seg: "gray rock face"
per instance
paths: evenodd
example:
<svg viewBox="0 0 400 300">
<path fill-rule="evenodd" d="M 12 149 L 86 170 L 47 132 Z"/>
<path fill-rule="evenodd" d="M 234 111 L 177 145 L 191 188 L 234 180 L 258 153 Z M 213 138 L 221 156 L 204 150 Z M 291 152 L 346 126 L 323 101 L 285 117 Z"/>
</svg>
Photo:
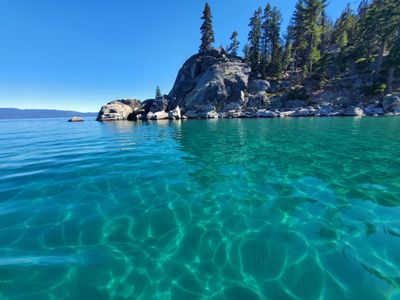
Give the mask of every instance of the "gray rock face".
<svg viewBox="0 0 400 300">
<path fill-rule="evenodd" d="M 116 100 L 108 103 L 104 106 L 100 110 L 96 120 L 99 121 L 109 121 L 126 120 L 131 116 L 132 112 L 140 107 L 141 103 L 140 100 L 130 99 L 122 100 Z"/>
<path fill-rule="evenodd" d="M 398 96 L 390 95 L 391 94 L 384 96 L 382 103 L 383 109 L 386 111 L 392 111 L 398 108 L 400 108 L 400 99 Z"/>
<path fill-rule="evenodd" d="M 248 92 L 251 94 L 257 94 L 261 92 L 267 92 L 270 88 L 270 83 L 266 80 L 257 79 L 249 81 L 248 86 Z"/>
<path fill-rule="evenodd" d="M 355 106 L 350 106 L 343 110 L 343 115 L 348 116 L 363 116 L 364 112 L 362 108 Z"/>
<path fill-rule="evenodd" d="M 295 112 L 291 114 L 291 116 L 296 117 L 306 117 L 314 115 L 314 112 L 312 112 L 308 109 L 304 108 L 302 108 L 295 111 Z"/>
<path fill-rule="evenodd" d="M 168 118 L 172 120 L 174 120 L 172 119 L 178 120 L 182 118 L 181 111 L 178 105 L 175 109 L 168 112 Z"/>
<path fill-rule="evenodd" d="M 336 99 L 335 104 L 340 106 L 344 106 L 346 107 L 352 104 L 352 99 L 346 96 L 341 96 Z"/>
<path fill-rule="evenodd" d="M 159 111 L 164 111 L 166 110 L 168 105 L 168 101 L 166 98 L 162 97 L 155 99 L 152 102 L 150 108 L 149 106 L 149 111 L 153 113 L 155 113 Z"/>
<path fill-rule="evenodd" d="M 366 106 L 364 110 L 364 113 L 369 116 L 379 115 L 383 115 L 384 113 L 384 109 L 376 104 L 371 104 L 367 106 Z"/>
<path fill-rule="evenodd" d="M 258 94 L 254 95 L 250 95 L 246 104 L 246 107 L 251 108 L 258 108 L 262 107 L 266 104 L 268 103 L 268 97 L 266 93 L 267 92 L 259 92 Z"/>
<path fill-rule="evenodd" d="M 150 118 L 152 120 L 160 120 L 167 119 L 169 118 L 169 114 L 167 112 L 163 111 L 158 111 L 154 113 L 153 113 Z M 149 114 L 151 113 L 153 112 L 149 112 Z"/>
<path fill-rule="evenodd" d="M 271 118 L 279 116 L 279 114 L 275 113 L 275 112 L 263 109 L 259 109 L 261 110 L 257 110 L 256 115 L 257 117 L 264 118 Z"/>
<path fill-rule="evenodd" d="M 306 106 L 306 103 L 304 101 L 298 100 L 290 100 L 285 103 L 285 107 L 289 109 L 298 109 L 302 108 Z"/>
<path fill-rule="evenodd" d="M 170 99 L 167 110 L 171 110 L 179 106 L 184 114 L 189 117 L 196 115 L 207 116 L 207 112 L 214 111 L 218 112 L 230 110 L 233 107 L 240 107 L 245 104 L 245 99 L 244 94 L 247 88 L 251 68 L 239 58 L 235 57 L 229 57 L 223 49 L 214 49 L 202 54 L 196 54 L 187 60 L 179 72 L 173 88 L 169 95 Z M 216 109 L 208 109 L 212 107 Z"/>
</svg>

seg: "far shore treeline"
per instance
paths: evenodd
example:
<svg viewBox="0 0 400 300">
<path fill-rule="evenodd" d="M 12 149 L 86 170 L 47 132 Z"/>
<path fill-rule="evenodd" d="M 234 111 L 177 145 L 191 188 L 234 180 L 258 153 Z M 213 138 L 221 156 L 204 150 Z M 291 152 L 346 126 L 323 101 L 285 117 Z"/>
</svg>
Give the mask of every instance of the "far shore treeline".
<svg viewBox="0 0 400 300">
<path fill-rule="evenodd" d="M 347 5 L 337 20 L 332 20 L 326 15 L 327 0 L 299 0 L 296 5 L 295 10 L 285 34 L 281 34 L 282 15 L 279 9 L 268 4 L 263 8 L 259 7 L 250 18 L 247 43 L 242 47 L 242 58 L 252 67 L 252 77 L 265 79 L 280 78 L 287 72 L 295 73 L 303 80 L 311 80 L 318 81 L 321 85 L 335 79 L 348 69 L 361 67 L 373 77 L 374 84 L 370 89 L 378 92 L 392 93 L 392 83 L 400 68 L 400 5 L 399 0 L 361 0 L 355 12 Z M 206 2 L 202 17 L 200 53 L 212 49 L 215 40 L 212 24 L 211 6 Z M 238 31 L 233 31 L 230 44 L 225 48 L 230 55 L 237 56 L 239 52 Z"/>
</svg>

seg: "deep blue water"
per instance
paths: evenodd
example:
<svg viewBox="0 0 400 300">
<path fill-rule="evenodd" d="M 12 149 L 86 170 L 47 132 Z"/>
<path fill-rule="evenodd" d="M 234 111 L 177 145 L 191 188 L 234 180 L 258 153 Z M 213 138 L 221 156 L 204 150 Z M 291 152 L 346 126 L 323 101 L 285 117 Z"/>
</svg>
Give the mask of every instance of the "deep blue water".
<svg viewBox="0 0 400 300">
<path fill-rule="evenodd" d="M 400 118 L 304 118 L 300 119 L 221 120 L 100 123 L 90 120 L 83 123 L 67 123 L 65 119 L 17 120 L 0 121 L 0 299 L 393 299 L 400 300 Z"/>
</svg>

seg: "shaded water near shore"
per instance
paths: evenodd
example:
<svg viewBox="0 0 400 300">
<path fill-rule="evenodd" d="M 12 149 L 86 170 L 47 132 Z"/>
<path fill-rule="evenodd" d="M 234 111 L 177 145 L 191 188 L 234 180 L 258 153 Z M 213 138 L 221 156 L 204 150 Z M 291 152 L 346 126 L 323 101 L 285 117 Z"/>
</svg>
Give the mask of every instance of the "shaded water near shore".
<svg viewBox="0 0 400 300">
<path fill-rule="evenodd" d="M 318 119 L 248 119 L 171 122 L 141 122 L 99 123 L 94 121 L 72 124 L 59 119 L 0 121 L 0 298 L 13 299 L 400 299 L 400 118 L 322 118 Z"/>
</svg>

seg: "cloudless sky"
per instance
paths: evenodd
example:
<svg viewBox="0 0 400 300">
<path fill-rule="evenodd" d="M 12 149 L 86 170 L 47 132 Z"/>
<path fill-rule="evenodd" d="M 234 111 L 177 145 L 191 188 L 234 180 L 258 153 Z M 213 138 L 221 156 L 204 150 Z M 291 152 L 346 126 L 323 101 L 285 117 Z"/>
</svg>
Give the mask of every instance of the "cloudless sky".
<svg viewBox="0 0 400 300">
<path fill-rule="evenodd" d="M 177 72 L 186 59 L 198 51 L 200 35 L 201 17 L 205 1 L 200 0 L 23 0 L 0 0 L 0 107 L 64 109 L 83 111 L 98 111 L 101 105 L 114 99 L 129 98 L 146 99 L 154 97 L 156 85 L 160 85 L 163 93 L 167 94 L 173 85 Z M 247 37 L 249 19 L 258 6 L 264 7 L 268 1 L 250 0 L 209 0 L 213 16 L 216 46 L 228 44 L 232 31 L 238 30 L 242 48 Z M 282 31 L 285 30 L 293 12 L 296 0 L 270 0 L 271 5 L 280 7 L 283 17 Z M 337 18 L 348 2 L 344 0 L 332 0 L 328 8 L 328 15 L 333 19 Z M 357 6 L 357 0 L 350 0 L 353 7 Z"/>
</svg>

